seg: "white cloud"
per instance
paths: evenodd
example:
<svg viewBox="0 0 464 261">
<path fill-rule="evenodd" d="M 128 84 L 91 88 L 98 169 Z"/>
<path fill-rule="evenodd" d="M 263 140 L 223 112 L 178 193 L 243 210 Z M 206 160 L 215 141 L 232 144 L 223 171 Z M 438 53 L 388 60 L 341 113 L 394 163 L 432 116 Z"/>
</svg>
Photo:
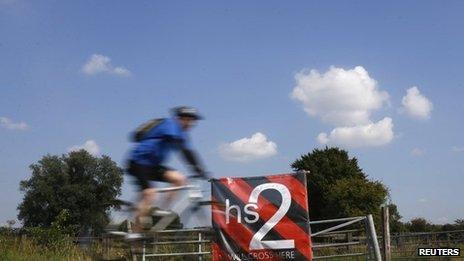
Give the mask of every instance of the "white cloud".
<svg viewBox="0 0 464 261">
<path fill-rule="evenodd" d="M 418 200 L 420 201 L 418 202 L 422 203 L 426 203 L 429 201 L 425 198 L 422 198 Z"/>
<path fill-rule="evenodd" d="M 109 57 L 99 54 L 93 54 L 88 60 L 86 64 L 82 67 L 81 71 L 86 74 L 89 75 L 93 75 L 101 73 L 105 73 L 118 75 L 121 76 L 130 76 L 131 72 L 127 69 L 123 67 L 119 66 L 120 67 L 116 67 L 111 64 L 111 60 Z"/>
<path fill-rule="evenodd" d="M 401 110 L 406 112 L 410 116 L 414 118 L 425 119 L 430 118 L 430 114 L 433 109 L 433 105 L 431 101 L 420 93 L 419 89 L 415 85 L 407 90 L 407 94 L 402 98 L 402 104 L 403 106 Z"/>
<path fill-rule="evenodd" d="M 90 154 L 95 156 L 99 154 L 100 150 L 100 149 L 97 143 L 93 140 L 87 140 L 84 144 L 80 145 L 75 145 L 68 148 L 68 152 L 81 150 L 83 149 L 90 153 Z"/>
<path fill-rule="evenodd" d="M 351 127 L 335 127 L 329 134 L 325 133 L 320 133 L 317 138 L 318 142 L 322 144 L 346 147 L 360 147 L 381 146 L 389 143 L 394 138 L 392 118 L 386 117 L 385 118 L 375 123 L 370 123 L 363 125 L 359 125 Z"/>
<path fill-rule="evenodd" d="M 447 217 L 441 217 L 437 219 L 439 221 L 437 222 L 444 223 L 445 223 L 449 221 L 449 218 Z"/>
<path fill-rule="evenodd" d="M 372 111 L 379 109 L 388 101 L 389 97 L 388 93 L 384 91 L 380 91 L 376 80 L 370 77 L 367 71 L 362 66 L 358 66 L 352 69 L 346 70 L 342 68 L 332 67 L 326 72 L 322 74 L 316 70 L 312 70 L 308 72 L 303 71 L 294 75 L 297 83 L 292 92 L 291 96 L 302 103 L 305 110 L 310 116 L 318 116 L 325 122 L 333 124 L 336 126 L 353 126 L 370 123 L 370 116 Z"/>
<path fill-rule="evenodd" d="M 277 146 L 275 142 L 269 141 L 265 135 L 259 132 L 257 132 L 249 138 L 244 138 L 225 144 L 221 145 L 219 149 L 220 154 L 227 160 L 240 161 L 250 161 L 250 160 L 266 158 L 275 155 L 277 152 Z"/>
<path fill-rule="evenodd" d="M 421 156 L 425 154 L 425 150 L 419 148 L 415 148 L 411 150 L 410 154 L 413 156 Z"/>
<path fill-rule="evenodd" d="M 14 121 L 6 117 L 0 117 L 0 126 L 11 130 L 25 130 L 29 128 L 29 126 L 24 122 L 12 122 Z"/>
<path fill-rule="evenodd" d="M 452 147 L 452 151 L 457 153 L 464 152 L 464 147 L 460 147 L 454 146 Z"/>
<path fill-rule="evenodd" d="M 328 71 L 320 74 L 317 70 L 303 71 L 295 75 L 296 85 L 291 94 L 293 98 L 301 102 L 305 110 L 310 116 L 319 117 L 322 121 L 333 125 L 334 129 L 329 133 L 320 133 L 317 138 L 319 143 L 327 145 L 333 145 L 347 147 L 360 147 L 379 146 L 387 144 L 391 142 L 394 136 L 392 119 L 388 117 L 376 122 L 371 119 L 371 115 L 373 111 L 380 109 L 385 105 L 389 103 L 389 96 L 387 92 L 380 90 L 376 80 L 370 77 L 366 69 L 361 66 L 357 66 L 352 69 L 337 68 L 332 66 Z"/>
</svg>

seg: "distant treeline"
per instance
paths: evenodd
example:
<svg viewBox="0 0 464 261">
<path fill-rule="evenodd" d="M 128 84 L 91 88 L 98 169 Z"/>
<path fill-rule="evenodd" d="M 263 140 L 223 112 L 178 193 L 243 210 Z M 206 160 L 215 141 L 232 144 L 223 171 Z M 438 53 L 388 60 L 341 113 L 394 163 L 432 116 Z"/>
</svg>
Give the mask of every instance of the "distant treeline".
<svg viewBox="0 0 464 261">
<path fill-rule="evenodd" d="M 433 224 L 425 219 L 423 218 L 414 218 L 408 222 L 394 221 L 391 225 L 391 233 L 412 232 L 436 232 L 449 231 L 464 230 L 464 219 L 458 219 L 453 222 L 455 223 L 439 224 Z"/>
</svg>

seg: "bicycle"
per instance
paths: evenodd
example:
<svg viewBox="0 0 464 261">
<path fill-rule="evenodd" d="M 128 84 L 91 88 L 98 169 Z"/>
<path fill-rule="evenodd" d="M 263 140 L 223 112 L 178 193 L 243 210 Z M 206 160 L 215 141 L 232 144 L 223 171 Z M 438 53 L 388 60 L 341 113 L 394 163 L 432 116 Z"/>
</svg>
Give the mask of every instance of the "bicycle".
<svg viewBox="0 0 464 261">
<path fill-rule="evenodd" d="M 208 200 L 204 200 L 203 192 L 199 183 L 199 178 L 195 176 L 188 178 L 189 184 L 182 186 L 169 187 L 157 189 L 157 193 L 161 194 L 171 192 L 180 192 L 184 191 L 187 193 L 182 194 L 180 198 L 176 200 L 170 211 L 155 209 L 152 214 L 155 216 L 162 217 L 145 233 L 157 232 L 165 229 L 178 217 L 179 217 L 186 212 L 194 214 L 202 214 L 201 218 L 207 218 L 206 214 L 199 210 L 204 206 L 212 205 L 212 201 Z M 116 205 L 120 205 L 123 212 L 133 212 L 136 208 L 136 204 L 132 202 L 118 199 L 116 201 Z M 131 232 L 129 227 L 127 232 L 123 231 L 108 231 L 109 234 L 119 236 L 123 236 L 127 237 Z M 188 217 L 190 218 L 194 215 L 190 215 Z M 180 197 L 178 194 L 176 198 Z M 128 222 L 129 226 L 130 226 L 130 222 Z M 143 238 L 145 241 L 147 238 Z"/>
</svg>

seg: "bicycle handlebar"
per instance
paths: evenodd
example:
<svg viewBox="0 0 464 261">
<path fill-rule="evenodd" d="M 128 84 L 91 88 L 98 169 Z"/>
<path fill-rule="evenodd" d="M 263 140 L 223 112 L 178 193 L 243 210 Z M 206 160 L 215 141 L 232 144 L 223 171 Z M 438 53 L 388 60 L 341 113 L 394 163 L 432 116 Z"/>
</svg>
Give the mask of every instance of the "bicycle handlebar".
<svg viewBox="0 0 464 261">
<path fill-rule="evenodd" d="M 169 187 L 157 189 L 156 188 L 156 192 L 167 192 L 172 191 L 185 190 L 190 189 L 197 188 L 197 186 L 191 185 L 185 185 L 183 186 L 179 186 Z"/>
<path fill-rule="evenodd" d="M 198 174 L 187 176 L 189 179 L 197 179 L 195 178 L 200 179 L 209 180 L 211 175 L 210 174 L 209 172 L 204 172 L 204 174 Z"/>
</svg>

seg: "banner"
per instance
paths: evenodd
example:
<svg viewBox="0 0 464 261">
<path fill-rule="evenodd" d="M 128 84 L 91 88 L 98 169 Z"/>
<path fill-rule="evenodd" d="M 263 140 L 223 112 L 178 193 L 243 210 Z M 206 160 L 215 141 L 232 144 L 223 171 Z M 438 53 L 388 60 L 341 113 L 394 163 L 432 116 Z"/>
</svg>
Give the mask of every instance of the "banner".
<svg viewBox="0 0 464 261">
<path fill-rule="evenodd" d="M 238 178 L 224 178 L 212 180 L 212 220 L 215 233 L 215 241 L 212 245 L 213 257 L 214 261 L 236 260 L 312 260 L 311 243 L 309 229 L 308 201 L 305 174 L 288 174 L 260 177 Z"/>
</svg>

